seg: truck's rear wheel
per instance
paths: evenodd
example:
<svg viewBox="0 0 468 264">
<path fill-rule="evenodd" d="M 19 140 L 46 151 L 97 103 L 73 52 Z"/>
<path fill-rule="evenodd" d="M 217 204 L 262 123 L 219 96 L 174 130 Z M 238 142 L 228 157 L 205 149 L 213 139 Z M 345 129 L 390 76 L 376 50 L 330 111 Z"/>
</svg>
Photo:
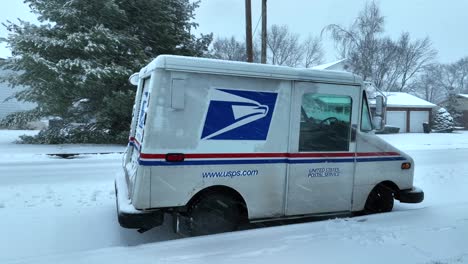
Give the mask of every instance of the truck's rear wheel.
<svg viewBox="0 0 468 264">
<path fill-rule="evenodd" d="M 241 207 L 238 201 L 228 196 L 217 194 L 208 194 L 210 195 L 203 196 L 192 205 L 189 212 L 191 235 L 195 236 L 226 232 L 232 231 L 236 230 L 241 222 Z"/>
<path fill-rule="evenodd" d="M 365 213 L 377 213 L 388 212 L 392 211 L 394 203 L 394 194 L 392 189 L 387 186 L 381 185 L 377 185 L 371 192 L 369 195 L 365 205 Z"/>
</svg>

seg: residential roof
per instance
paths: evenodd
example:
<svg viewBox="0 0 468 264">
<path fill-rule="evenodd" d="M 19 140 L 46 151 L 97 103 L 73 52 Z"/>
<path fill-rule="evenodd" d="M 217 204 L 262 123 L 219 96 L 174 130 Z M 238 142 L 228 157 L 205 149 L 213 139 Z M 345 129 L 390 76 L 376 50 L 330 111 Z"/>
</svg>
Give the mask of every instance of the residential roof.
<svg viewBox="0 0 468 264">
<path fill-rule="evenodd" d="M 326 70 L 327 69 L 343 62 L 347 60 L 346 59 L 343 59 L 333 62 L 328 63 L 319 65 L 312 67 L 312 69 L 322 70 Z"/>
<path fill-rule="evenodd" d="M 458 96 L 463 97 L 468 99 L 468 94 L 458 94 Z"/>
<path fill-rule="evenodd" d="M 427 101 L 410 94 L 402 92 L 384 92 L 384 93 L 387 98 L 387 107 L 397 107 L 420 108 L 432 108 L 436 107 L 436 105 Z M 371 105 L 375 105 L 375 100 L 369 100 Z"/>
<path fill-rule="evenodd" d="M 162 69 L 175 71 L 216 74 L 262 78 L 289 80 L 302 81 L 330 82 L 337 83 L 355 85 L 361 85 L 362 81 L 361 77 L 347 72 L 335 71 L 326 71 L 303 68 L 296 68 L 281 66 L 252 63 L 230 61 L 201 58 L 167 55 L 160 55 L 144 68 L 140 72 L 139 78 L 144 78 L 152 71 L 156 69 Z"/>
</svg>

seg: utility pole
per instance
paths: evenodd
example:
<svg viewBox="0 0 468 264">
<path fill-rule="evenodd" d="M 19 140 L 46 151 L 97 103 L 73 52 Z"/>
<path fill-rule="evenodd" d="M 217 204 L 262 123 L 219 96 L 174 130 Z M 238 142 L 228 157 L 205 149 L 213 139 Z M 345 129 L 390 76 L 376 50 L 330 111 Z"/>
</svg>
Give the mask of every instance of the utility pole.
<svg viewBox="0 0 468 264">
<path fill-rule="evenodd" d="M 247 62 L 253 62 L 253 48 L 252 37 L 252 33 L 251 4 L 251 0 L 245 0 L 245 4 L 246 28 L 246 48 L 247 58 Z"/>
<path fill-rule="evenodd" d="M 266 59 L 267 55 L 267 0 L 262 0 L 262 24 L 261 43 L 261 62 L 262 64 L 266 64 L 267 58 Z"/>
</svg>

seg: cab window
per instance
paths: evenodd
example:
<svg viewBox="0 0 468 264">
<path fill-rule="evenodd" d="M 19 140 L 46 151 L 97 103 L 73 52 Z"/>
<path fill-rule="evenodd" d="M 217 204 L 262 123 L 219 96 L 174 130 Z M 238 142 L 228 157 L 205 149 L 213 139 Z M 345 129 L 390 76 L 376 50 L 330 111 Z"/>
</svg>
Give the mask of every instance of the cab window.
<svg viewBox="0 0 468 264">
<path fill-rule="evenodd" d="M 299 141 L 299 151 L 307 152 L 308 151 L 345 151 L 349 150 L 350 136 L 350 127 L 352 103 L 351 97 L 347 96 L 328 95 L 311 93 L 307 93 L 302 96 Z"/>
</svg>

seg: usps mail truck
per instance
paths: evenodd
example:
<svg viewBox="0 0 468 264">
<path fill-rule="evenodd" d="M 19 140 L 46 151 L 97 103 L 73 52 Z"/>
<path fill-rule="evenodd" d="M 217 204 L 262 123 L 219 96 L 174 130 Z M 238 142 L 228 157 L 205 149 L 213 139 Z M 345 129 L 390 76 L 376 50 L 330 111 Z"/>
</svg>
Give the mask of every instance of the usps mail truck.
<svg viewBox="0 0 468 264">
<path fill-rule="evenodd" d="M 378 122 L 373 123 L 362 79 L 351 73 L 315 70 L 187 57 L 163 55 L 158 57 L 138 73 L 138 84 L 128 147 L 124 155 L 123 168 L 115 180 L 118 218 L 123 227 L 147 230 L 163 223 L 165 214 L 173 214 L 176 229 L 180 219 L 186 219 L 193 235 L 236 230 L 242 223 L 304 217 L 317 215 L 362 212 L 374 213 L 392 211 L 395 199 L 405 203 L 417 203 L 423 201 L 424 193 L 413 185 L 414 163 L 412 158 L 375 135 L 374 128 L 382 125 Z M 376 114 L 382 111 L 382 98 L 378 97 Z"/>
</svg>

